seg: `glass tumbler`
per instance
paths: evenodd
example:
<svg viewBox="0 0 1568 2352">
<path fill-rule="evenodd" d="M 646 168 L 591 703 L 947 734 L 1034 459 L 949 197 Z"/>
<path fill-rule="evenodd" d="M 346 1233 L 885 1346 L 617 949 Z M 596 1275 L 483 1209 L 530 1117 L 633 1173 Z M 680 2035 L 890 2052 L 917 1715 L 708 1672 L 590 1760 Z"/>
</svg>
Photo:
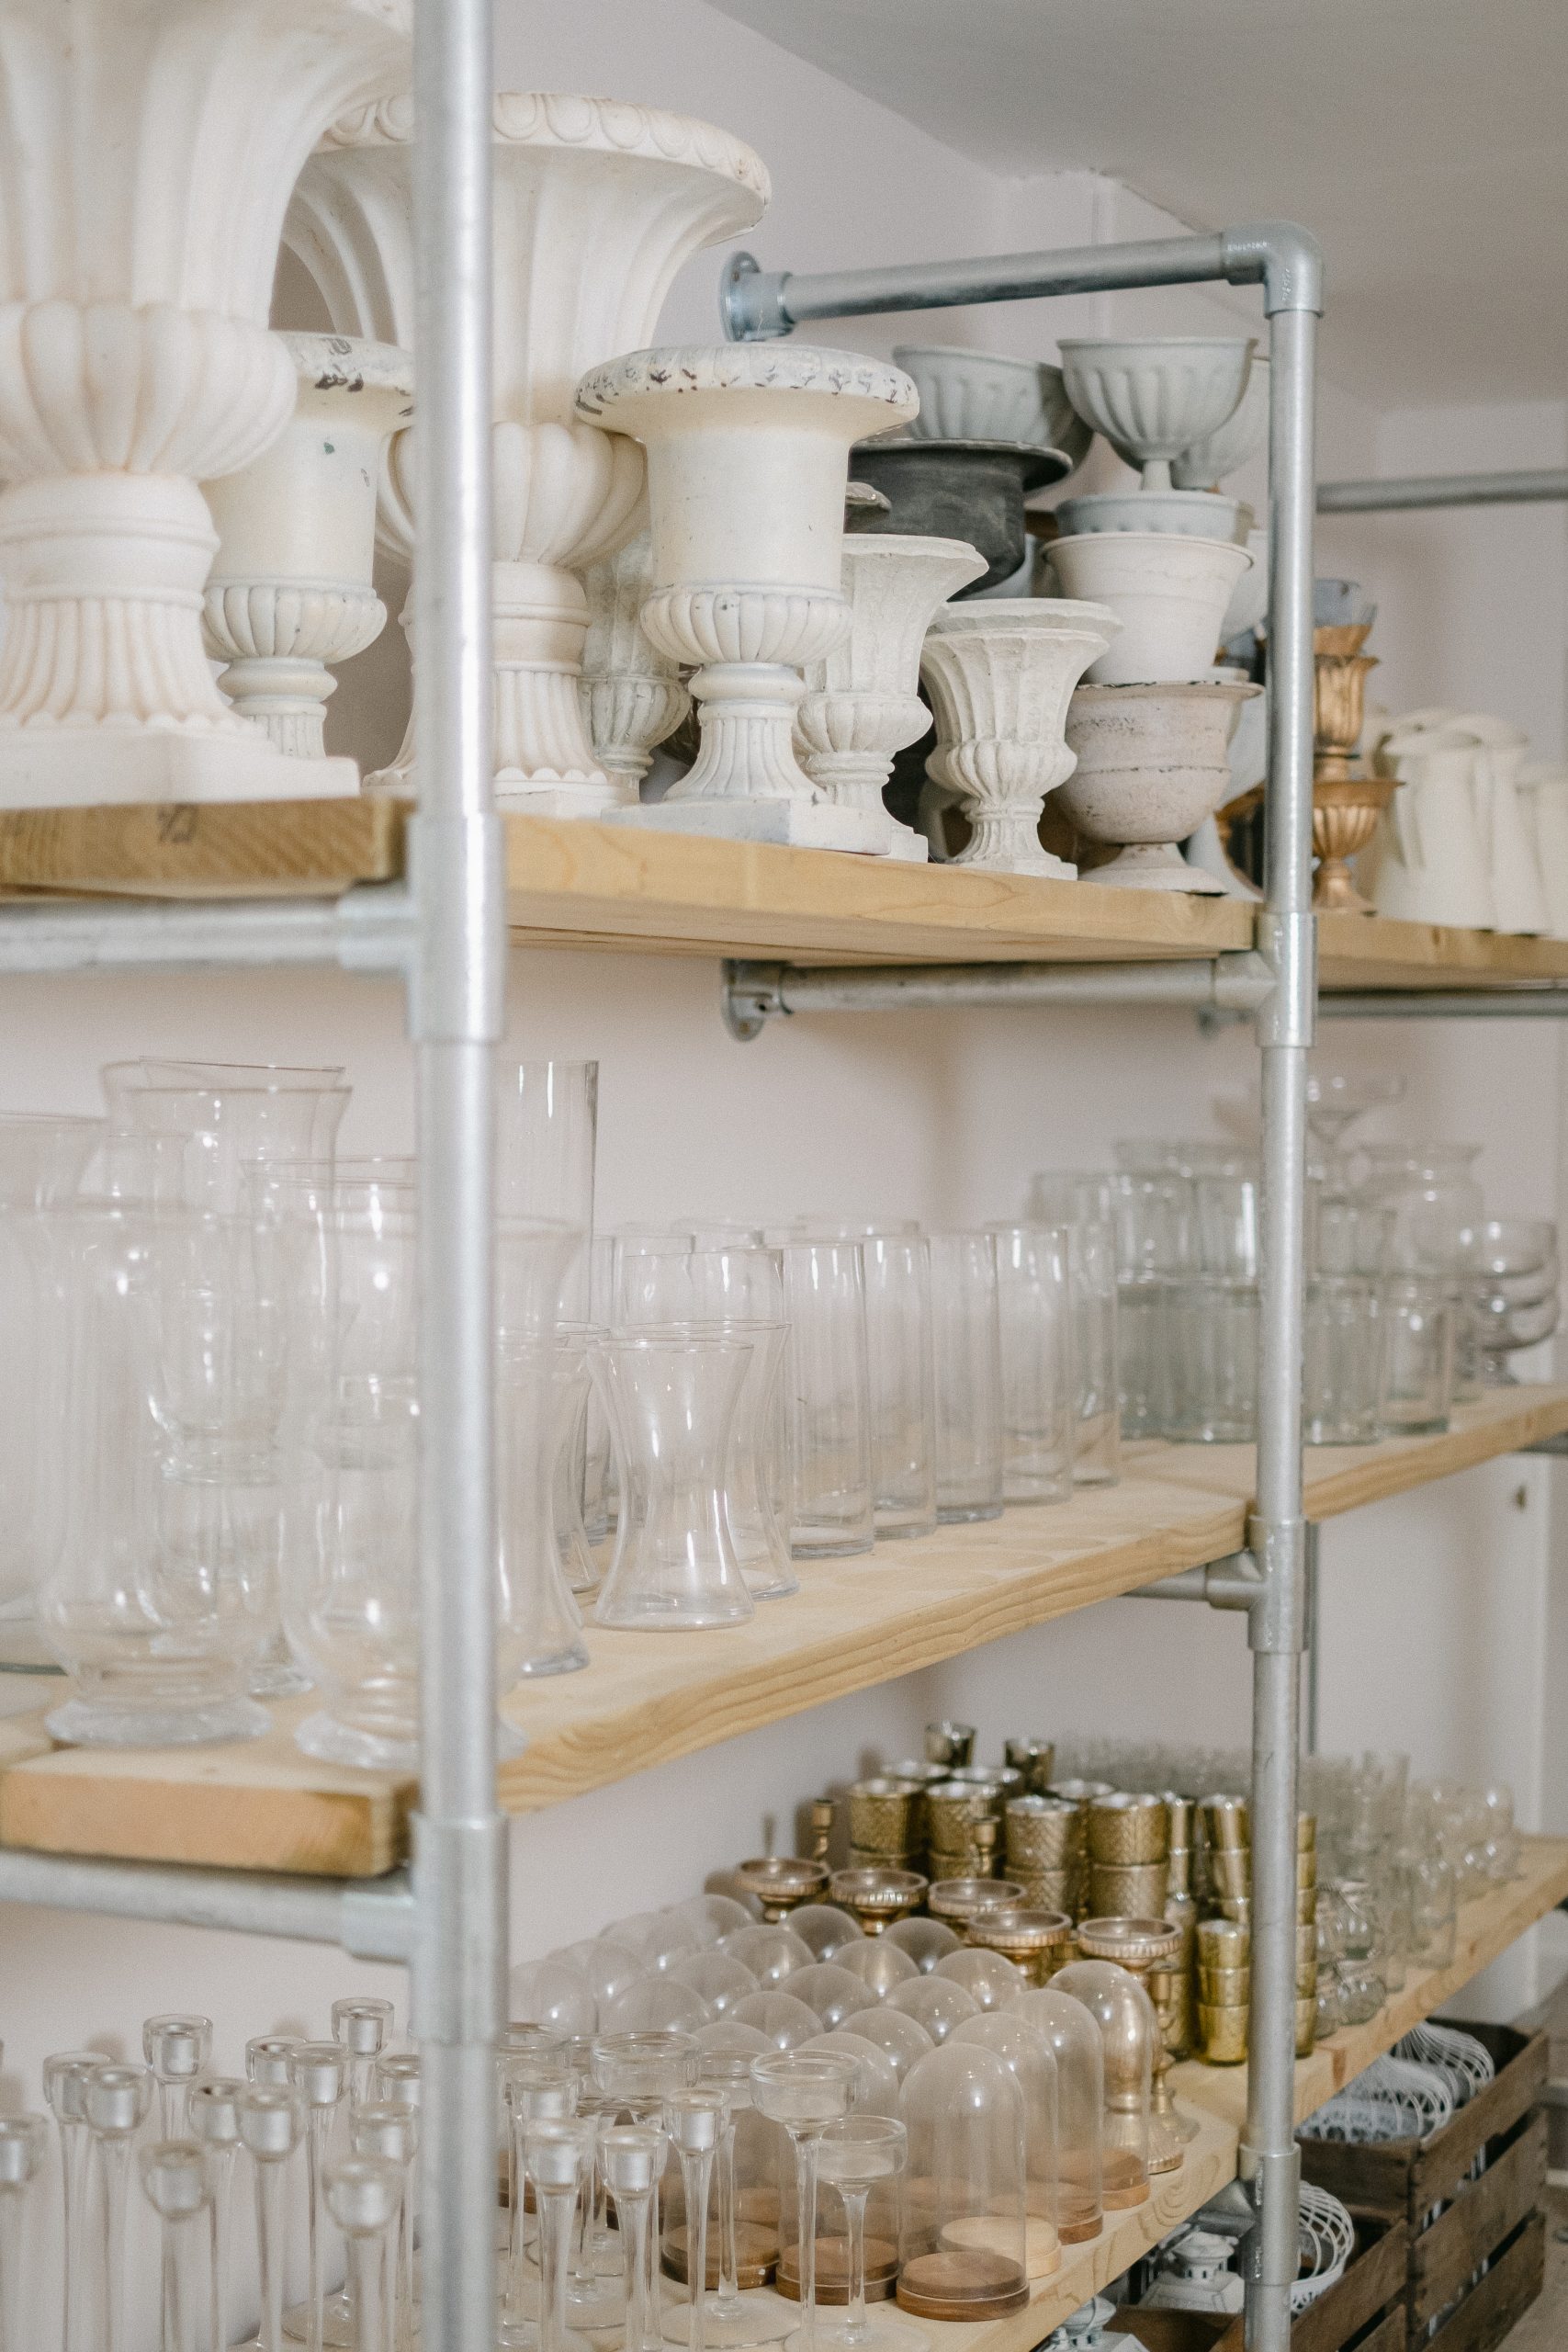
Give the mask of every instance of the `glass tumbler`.
<svg viewBox="0 0 1568 2352">
<path fill-rule="evenodd" d="M 1305 1304 L 1303 1409 L 1304 1442 L 1314 1445 L 1371 1443 L 1379 1436 L 1382 1396 L 1382 1323 L 1379 1283 L 1367 1276 L 1319 1276 L 1307 1284 Z"/>
<path fill-rule="evenodd" d="M 1001 1346 L 996 1242 L 991 1233 L 942 1233 L 930 1237 L 937 1411 L 936 1483 L 939 1521 L 949 1524 L 999 1517 L 1004 1498 L 1004 1450 Z"/>
<path fill-rule="evenodd" d="M 865 1297 L 874 1525 L 879 1538 L 914 1537 L 933 1532 L 936 1525 L 935 1464 L 935 1400 L 929 1247 L 918 1228 L 902 1226 L 848 1227 L 822 1222 L 802 1227 L 815 1238 L 860 1241 Z"/>
<path fill-rule="evenodd" d="M 1064 1224 L 1071 1227 L 1075 1353 L 1078 1388 L 1078 1423 L 1074 1453 L 1074 1483 L 1080 1485 L 1114 1484 L 1120 1472 L 1120 1422 L 1116 1235 L 1112 1204 L 1115 1179 L 1108 1173 L 1083 1171 L 1037 1171 L 1032 1181 L 1025 1222 L 1040 1226 Z"/>
<path fill-rule="evenodd" d="M 996 1252 L 1003 1425 L 1003 1494 L 1009 1503 L 1063 1501 L 1071 1494 L 1078 1416 L 1070 1227 L 1058 1224 L 1036 1227 L 1000 1226 L 990 1228 Z"/>
<path fill-rule="evenodd" d="M 1393 1273 L 1381 1285 L 1381 1313 L 1383 1326 L 1382 1369 L 1380 1427 L 1388 1436 L 1438 1432 L 1448 1429 L 1455 1390 L 1456 1310 L 1453 1285 L 1437 1277 Z"/>
<path fill-rule="evenodd" d="M 718 1333 L 651 1329 L 613 1335 L 590 1346 L 590 1369 L 611 1425 L 616 1457 L 619 1505 L 614 1554 L 595 1606 L 597 1623 L 634 1629 L 689 1629 L 739 1623 L 754 1613 L 729 1525 L 726 1494 L 733 1427 L 752 1351 L 749 1344 Z"/>
<path fill-rule="evenodd" d="M 1166 1335 L 1168 1347 L 1168 1419 L 1165 1433 L 1179 1442 L 1250 1443 L 1256 1431 L 1258 1343 L 1258 1285 L 1253 1280 L 1201 1273 L 1168 1285 Z"/>
<path fill-rule="evenodd" d="M 790 1545 L 795 1556 L 843 1556 L 869 1551 L 875 1541 L 870 1385 L 863 1249 L 859 1242 L 790 1238 L 780 1250 L 789 1338 L 785 1359 L 784 1391 L 788 1414 L 792 1492 Z"/>
</svg>

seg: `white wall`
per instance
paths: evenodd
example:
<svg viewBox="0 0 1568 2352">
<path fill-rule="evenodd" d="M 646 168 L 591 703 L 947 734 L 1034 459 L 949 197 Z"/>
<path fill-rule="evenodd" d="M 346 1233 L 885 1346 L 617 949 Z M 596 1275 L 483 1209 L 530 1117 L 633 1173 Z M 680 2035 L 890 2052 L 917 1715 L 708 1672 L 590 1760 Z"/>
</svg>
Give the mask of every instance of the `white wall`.
<svg viewBox="0 0 1568 2352">
<path fill-rule="evenodd" d="M 774 1220 L 808 1206 L 974 1220 L 1019 1204 L 1034 1166 L 1095 1163 L 1121 1134 L 1208 1131 L 1213 1100 L 1254 1087 L 1257 1059 L 1240 1030 L 1205 1040 L 1186 1016 L 1024 1013 L 799 1022 L 742 1049 L 720 1028 L 712 964 L 529 952 L 512 957 L 508 1051 L 598 1056 L 602 1065 L 601 1202 L 606 1221 L 697 1212 Z M 609 1917 L 681 1895 L 762 1840 L 813 1792 L 914 1743 L 931 1714 L 967 1712 L 993 1750 L 1005 1732 L 1120 1727 L 1141 1736 L 1245 1737 L 1249 1671 L 1240 1624 L 1199 1611 L 1121 1601 L 659 1770 L 517 1826 L 513 1845 L 517 1954 L 576 1937 Z M 1004 184 L 694 0 L 503 0 L 497 53 L 501 83 L 607 89 L 711 117 L 753 141 L 773 170 L 774 207 L 750 241 L 763 265 L 802 268 L 1148 233 L 1180 225 L 1089 175 Z M 1325 1741 L 1346 1747 L 1408 1740 L 1418 1770 L 1516 1774 L 1529 1820 L 1542 1802 L 1541 1648 L 1504 1638 L 1516 1608 L 1546 1624 L 1540 1468 L 1508 1464 L 1336 1529 L 1326 1544 Z M 99 1062 L 136 1052 L 348 1062 L 356 1085 L 344 1149 L 399 1149 L 410 1140 L 408 1071 L 393 992 L 349 979 L 260 975 L 218 980 L 12 983 L 0 1043 L 0 1104 L 92 1107 Z M 7 2103 L 36 2102 L 41 2055 L 84 2041 L 135 2053 L 144 2014 L 195 2004 L 215 2015 L 220 2063 L 234 2066 L 249 2032 L 323 2024 L 332 1996 L 397 1978 L 330 1953 L 2 1910 Z M 1557 1079 L 1551 1044 L 1538 1035 L 1412 1028 L 1330 1035 L 1327 1052 L 1357 1067 L 1397 1058 L 1412 1078 L 1401 1130 L 1485 1136 L 1484 1173 L 1500 1206 L 1549 1206 L 1555 1196 Z M 1535 548 L 1511 584 L 1508 548 L 1482 574 L 1462 522 L 1422 555 L 1398 528 L 1342 540 L 1385 598 L 1386 662 L 1404 699 L 1430 699 L 1479 629 L 1538 691 L 1540 727 L 1560 711 L 1540 686 L 1551 555 Z M 1257 315 L 1256 297 L 1187 293 L 900 321 L 842 322 L 833 339 L 883 350 L 906 335 L 1044 350 L 1068 328 L 1201 326 Z M 387 749 L 401 730 L 402 658 L 393 637 L 346 677 L 333 722 L 338 740 Z M 1324 388 L 1325 467 L 1358 473 L 1392 461 L 1366 409 Z M 670 300 L 661 336 L 712 339 L 717 255 L 690 266 Z M 1568 1648 L 1568 1595 L 1553 1593 L 1555 1638 Z M 1490 699 L 1483 666 L 1464 697 Z"/>
</svg>

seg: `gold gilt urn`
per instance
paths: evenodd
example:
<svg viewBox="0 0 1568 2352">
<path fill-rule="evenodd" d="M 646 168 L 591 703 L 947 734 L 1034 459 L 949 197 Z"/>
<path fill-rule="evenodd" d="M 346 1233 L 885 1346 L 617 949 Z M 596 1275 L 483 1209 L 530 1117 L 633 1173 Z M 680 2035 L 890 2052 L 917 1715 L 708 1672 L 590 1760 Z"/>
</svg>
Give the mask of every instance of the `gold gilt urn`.
<svg viewBox="0 0 1568 2352">
<path fill-rule="evenodd" d="M 1361 650 L 1371 630 L 1371 622 L 1316 627 L 1314 632 L 1314 751 L 1313 800 L 1313 847 L 1318 862 L 1313 901 L 1314 910 L 1370 913 L 1374 910 L 1354 888 L 1348 863 L 1371 842 L 1380 816 L 1397 786 L 1394 779 L 1353 772 L 1352 760 L 1362 729 L 1366 676 L 1378 662 Z"/>
</svg>

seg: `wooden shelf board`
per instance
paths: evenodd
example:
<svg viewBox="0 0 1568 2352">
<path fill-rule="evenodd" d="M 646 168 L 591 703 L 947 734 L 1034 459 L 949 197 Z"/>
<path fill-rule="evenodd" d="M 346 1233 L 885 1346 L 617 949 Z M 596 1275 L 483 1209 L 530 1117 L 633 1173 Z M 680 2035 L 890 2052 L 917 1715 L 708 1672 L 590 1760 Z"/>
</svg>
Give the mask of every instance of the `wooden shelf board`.
<svg viewBox="0 0 1568 2352">
<path fill-rule="evenodd" d="M 133 805 L 0 812 L 0 895 L 32 893 L 116 896 L 264 898 L 283 895 L 337 896 L 355 883 L 392 879 L 402 871 L 405 804 L 385 797 L 363 797 L 271 804 Z"/>
<path fill-rule="evenodd" d="M 1416 2025 L 1451 2000 L 1471 1980 L 1568 1895 L 1568 1838 L 1529 1838 L 1521 1840 L 1521 1876 L 1506 1885 L 1496 1887 L 1461 1908 L 1457 1924 L 1455 1959 L 1446 1969 L 1411 1968 L 1404 1985 L 1367 2023 L 1340 2030 L 1296 2065 L 1295 2112 L 1299 2122 Z M 1239 2129 L 1246 2117 L 1247 2067 L 1215 2067 L 1189 2060 L 1172 2070 L 1172 2090 L 1183 2103 L 1220 2116 Z"/>
<path fill-rule="evenodd" d="M 1308 1447 L 1305 1455 L 1305 1501 L 1308 1519 L 1318 1521 L 1430 1483 L 1568 1430 L 1568 1386 L 1522 1385 L 1486 1391 L 1479 1400 L 1455 1408 L 1450 1430 L 1440 1434 L 1384 1440 L 1369 1446 Z M 1255 1486 L 1255 1451 L 1248 1446 L 1145 1444 L 1130 1450 L 1136 1475 L 1211 1493 L 1224 1493 L 1250 1504 Z"/>
<path fill-rule="evenodd" d="M 1339 989 L 1499 987 L 1568 978 L 1568 941 L 1486 933 L 1328 911 L 1319 917 L 1319 982 L 1325 990 Z"/>
</svg>

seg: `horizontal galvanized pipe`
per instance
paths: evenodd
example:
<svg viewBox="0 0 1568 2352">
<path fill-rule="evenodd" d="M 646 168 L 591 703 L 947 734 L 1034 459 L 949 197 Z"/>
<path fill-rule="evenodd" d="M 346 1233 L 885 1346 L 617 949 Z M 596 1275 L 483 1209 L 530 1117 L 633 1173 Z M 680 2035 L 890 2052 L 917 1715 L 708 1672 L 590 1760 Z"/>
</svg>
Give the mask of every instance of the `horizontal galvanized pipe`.
<svg viewBox="0 0 1568 2352">
<path fill-rule="evenodd" d="M 1126 1597 L 1202 1602 L 1217 1609 L 1247 1610 L 1263 1595 L 1263 1580 L 1250 1554 L 1243 1552 L 1206 1565 L 1196 1566 L 1134 1589 Z"/>
<path fill-rule="evenodd" d="M 737 1018 L 813 1012 L 858 1012 L 1006 1006 L 1168 1005 L 1255 1010 L 1272 987 L 1272 975 L 1262 958 L 1247 950 L 1211 958 L 1123 964 L 1044 965 L 1032 963 L 827 967 L 733 962 L 725 967 L 727 1006 Z"/>
<path fill-rule="evenodd" d="M 359 973 L 401 972 L 415 929 L 412 900 L 402 884 L 363 885 L 334 899 L 304 898 L 261 900 L 52 899 L 0 905 L 0 975 L 124 969 L 251 968 L 275 966 L 338 965 Z"/>
<path fill-rule="evenodd" d="M 0 1850 L 0 1900 L 95 1914 L 339 1945 L 359 1957 L 405 1962 L 412 1947 L 414 1905 L 406 1873 L 400 1871 L 373 1880 L 350 1881 L 72 1857 L 12 1849 Z"/>
<path fill-rule="evenodd" d="M 1486 504 L 1568 502 L 1568 469 L 1445 476 L 1374 479 L 1319 483 L 1316 497 L 1317 512 L 1327 514 L 1428 509 Z"/>
<path fill-rule="evenodd" d="M 1318 998 L 1318 1017 L 1424 1019 L 1479 1018 L 1495 1019 L 1568 1017 L 1568 983 L 1466 990 L 1324 991 Z"/>
</svg>

